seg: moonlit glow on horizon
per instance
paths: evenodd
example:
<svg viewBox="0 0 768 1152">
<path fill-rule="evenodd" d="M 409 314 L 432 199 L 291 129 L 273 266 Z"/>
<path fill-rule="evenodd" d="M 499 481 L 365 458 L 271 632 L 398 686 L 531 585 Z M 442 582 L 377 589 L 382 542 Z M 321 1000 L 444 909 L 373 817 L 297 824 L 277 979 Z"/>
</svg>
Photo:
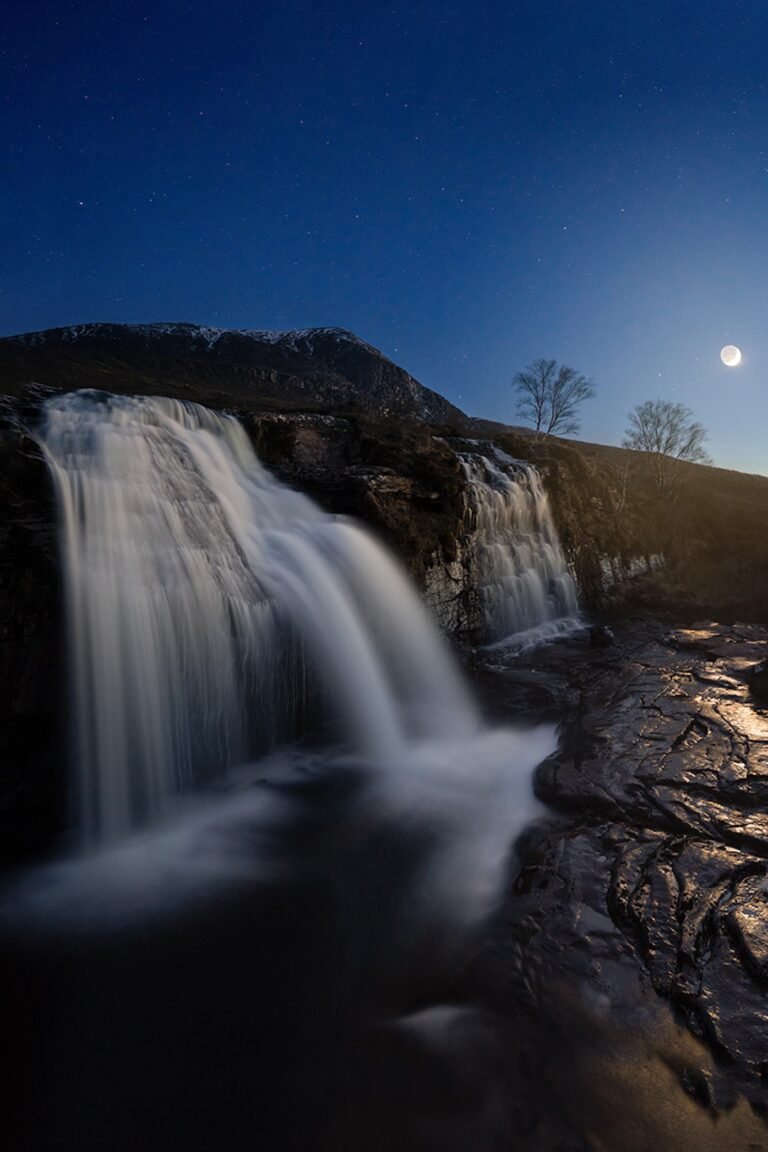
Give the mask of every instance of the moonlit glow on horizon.
<svg viewBox="0 0 768 1152">
<path fill-rule="evenodd" d="M 729 367 L 735 367 L 741 362 L 742 356 L 741 350 L 737 346 L 731 345 L 726 345 L 721 349 L 720 356 L 722 363 Z"/>
</svg>

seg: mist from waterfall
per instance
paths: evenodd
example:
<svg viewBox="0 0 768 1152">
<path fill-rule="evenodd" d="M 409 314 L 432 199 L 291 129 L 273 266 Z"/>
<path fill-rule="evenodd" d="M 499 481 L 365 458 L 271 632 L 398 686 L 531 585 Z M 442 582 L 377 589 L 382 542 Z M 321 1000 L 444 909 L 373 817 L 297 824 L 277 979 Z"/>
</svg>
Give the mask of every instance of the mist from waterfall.
<svg viewBox="0 0 768 1152">
<path fill-rule="evenodd" d="M 322 513 L 309 499 L 279 483 L 258 461 L 242 426 L 233 418 L 170 399 L 118 397 L 85 391 L 50 400 L 41 437 L 54 476 L 61 511 L 74 710 L 77 824 L 88 842 L 111 842 L 158 817 L 177 793 L 194 788 L 277 743 L 295 738 L 311 715 L 329 718 L 329 737 L 365 759 L 393 762 L 403 758 L 406 743 L 432 738 L 465 739 L 478 729 L 476 713 L 445 647 L 403 574 L 370 535 L 347 519 Z"/>
<path fill-rule="evenodd" d="M 461 459 L 468 485 L 469 525 L 472 556 L 472 585 L 479 599 L 483 643 L 488 646 L 522 649 L 581 628 L 576 587 L 561 546 L 547 496 L 536 468 L 496 451 L 496 461 L 483 454 L 464 454 Z"/>
</svg>

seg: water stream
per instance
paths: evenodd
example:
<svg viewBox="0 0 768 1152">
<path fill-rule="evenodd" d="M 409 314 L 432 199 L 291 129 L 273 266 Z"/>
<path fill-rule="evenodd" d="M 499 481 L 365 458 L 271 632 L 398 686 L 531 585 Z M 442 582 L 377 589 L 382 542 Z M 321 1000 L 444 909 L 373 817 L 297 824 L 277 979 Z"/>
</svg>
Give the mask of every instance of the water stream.
<svg viewBox="0 0 768 1152">
<path fill-rule="evenodd" d="M 561 546 L 545 490 L 535 468 L 497 451 L 495 460 L 483 454 L 464 454 L 462 462 L 468 486 L 472 556 L 472 585 L 480 599 L 482 642 L 487 646 L 523 650 L 545 640 L 568 634 L 581 627 L 576 587 Z"/>
</svg>

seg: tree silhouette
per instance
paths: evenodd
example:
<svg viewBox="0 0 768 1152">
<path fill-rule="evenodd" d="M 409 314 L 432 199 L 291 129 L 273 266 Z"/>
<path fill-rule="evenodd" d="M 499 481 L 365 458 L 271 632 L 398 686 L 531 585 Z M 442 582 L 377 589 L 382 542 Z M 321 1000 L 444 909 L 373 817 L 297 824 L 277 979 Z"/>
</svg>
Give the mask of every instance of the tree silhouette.
<svg viewBox="0 0 768 1152">
<path fill-rule="evenodd" d="M 622 447 L 650 453 L 657 487 L 662 488 L 668 486 L 677 473 L 676 462 L 681 461 L 706 464 L 713 462 L 702 445 L 708 434 L 704 427 L 695 419 L 691 410 L 681 404 L 659 399 L 645 402 L 635 407 L 629 414 L 629 426 L 622 441 Z"/>
<path fill-rule="evenodd" d="M 581 404 L 595 394 L 595 387 L 591 380 L 567 365 L 558 365 L 555 360 L 540 359 L 533 362 L 524 370 L 517 373 L 511 381 L 519 396 L 517 410 L 519 415 L 533 424 L 537 432 L 555 435 L 568 435 L 579 431 L 580 421 L 577 414 Z"/>
</svg>

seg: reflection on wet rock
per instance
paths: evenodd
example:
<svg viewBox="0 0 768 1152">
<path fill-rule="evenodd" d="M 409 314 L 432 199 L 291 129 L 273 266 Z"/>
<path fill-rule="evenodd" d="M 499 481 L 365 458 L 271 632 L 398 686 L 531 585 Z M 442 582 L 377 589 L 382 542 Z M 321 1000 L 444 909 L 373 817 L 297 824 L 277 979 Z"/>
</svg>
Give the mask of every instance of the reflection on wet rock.
<svg viewBox="0 0 768 1152">
<path fill-rule="evenodd" d="M 591 666 L 582 679 L 586 687 L 558 752 L 538 770 L 537 794 L 563 813 L 556 831 L 544 831 L 518 883 L 517 901 L 525 914 L 529 946 L 556 966 L 578 974 L 598 989 L 607 964 L 634 974 L 672 1002 L 692 1032 L 705 1041 L 716 1060 L 731 1064 L 728 1076 L 717 1070 L 706 1093 L 710 1104 L 725 1106 L 739 1086 L 758 1108 L 766 1105 L 764 1083 L 768 1058 L 768 717 L 754 704 L 749 673 L 765 650 L 768 632 L 753 626 L 708 626 L 665 633 L 660 627 L 643 623 L 624 630 L 620 655 Z M 702 1082 L 688 1072 L 687 1090 Z M 618 987 L 615 975 L 608 982 L 612 996 Z M 619 1012 L 628 998 L 619 990 Z"/>
</svg>

